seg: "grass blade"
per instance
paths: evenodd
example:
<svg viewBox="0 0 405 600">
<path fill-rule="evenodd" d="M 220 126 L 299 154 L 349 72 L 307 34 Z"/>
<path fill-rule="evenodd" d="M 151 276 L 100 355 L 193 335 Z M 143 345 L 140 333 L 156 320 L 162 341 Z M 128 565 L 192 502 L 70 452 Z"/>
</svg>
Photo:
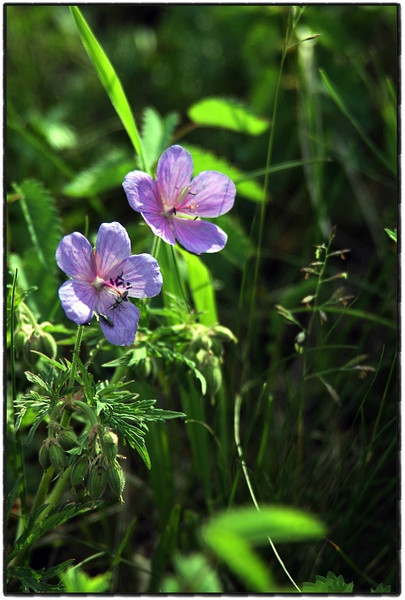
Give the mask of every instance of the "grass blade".
<svg viewBox="0 0 405 600">
<path fill-rule="evenodd" d="M 136 152 L 140 156 L 145 171 L 149 170 L 143 151 L 140 137 L 132 112 L 122 85 L 110 61 L 88 25 L 80 10 L 77 6 L 71 6 L 70 9 L 84 46 L 90 58 L 94 65 L 100 80 L 106 90 L 109 97 L 127 133 L 130 138 Z"/>
<path fill-rule="evenodd" d="M 384 155 L 381 153 L 377 147 L 367 135 L 360 124 L 354 116 L 349 110 L 341 97 L 329 79 L 324 70 L 320 69 L 319 71 L 323 82 L 330 96 L 344 115 L 348 118 L 352 125 L 357 131 L 363 140 L 383 164 L 396 176 L 396 167 L 391 165 Z"/>
</svg>

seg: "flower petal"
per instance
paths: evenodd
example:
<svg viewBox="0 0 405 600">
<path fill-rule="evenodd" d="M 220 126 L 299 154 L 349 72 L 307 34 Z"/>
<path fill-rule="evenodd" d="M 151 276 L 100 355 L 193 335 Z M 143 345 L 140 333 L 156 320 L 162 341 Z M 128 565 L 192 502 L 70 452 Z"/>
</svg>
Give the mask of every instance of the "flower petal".
<svg viewBox="0 0 405 600">
<path fill-rule="evenodd" d="M 201 220 L 193 220 L 181 218 L 173 218 L 173 224 L 174 232 L 176 237 L 182 246 L 187 250 L 195 254 L 208 253 L 212 253 L 220 251 L 225 245 L 227 241 L 227 236 L 225 232 L 217 226 L 209 222 Z"/>
<path fill-rule="evenodd" d="M 129 257 L 122 263 L 123 271 L 123 279 L 130 282 L 130 288 L 128 288 L 128 295 L 133 297 L 142 298 L 155 296 L 161 291 L 162 283 L 162 277 L 158 263 L 155 258 L 148 254 L 141 254 L 139 255 L 133 255 Z"/>
<path fill-rule="evenodd" d="M 142 212 L 163 212 L 163 206 L 158 192 L 157 185 L 153 178 L 147 174 L 140 171 L 132 171 L 125 176 L 123 185 L 129 204 L 135 211 Z"/>
<path fill-rule="evenodd" d="M 71 234 L 63 237 L 56 250 L 56 260 L 59 267 L 62 270 L 68 275 L 76 279 L 83 281 L 93 281 L 96 275 L 95 265 L 90 242 L 79 232 L 75 232 Z"/>
<path fill-rule="evenodd" d="M 97 272 L 98 276 L 107 279 L 110 277 L 115 276 L 121 262 L 130 255 L 131 247 L 129 237 L 124 227 L 118 222 L 104 223 L 99 228 L 96 245 L 96 256 Z"/>
<path fill-rule="evenodd" d="M 104 313 L 113 324 L 114 325 L 109 324 L 103 317 L 100 317 L 100 323 L 103 333 L 108 341 L 114 345 L 123 346 L 128 346 L 134 343 L 136 331 L 137 330 L 140 314 L 139 309 L 130 302 L 122 303 L 116 310 L 108 310 Z"/>
<path fill-rule="evenodd" d="M 150 227 L 154 234 L 162 238 L 165 242 L 170 244 L 175 245 L 175 239 L 170 223 L 171 221 L 163 215 L 155 213 L 142 213 L 143 218 Z"/>
<path fill-rule="evenodd" d="M 215 171 L 203 171 L 194 178 L 191 185 L 192 205 L 194 207 L 193 214 L 206 217 L 215 217 L 224 214 L 230 210 L 233 206 L 236 192 L 236 187 L 230 178 L 223 174 Z"/>
<path fill-rule="evenodd" d="M 60 288 L 58 292 L 61 304 L 68 318 L 79 324 L 84 324 L 89 322 L 93 315 L 97 299 L 97 293 L 95 288 L 88 283 L 75 280 L 65 282 Z"/>
<path fill-rule="evenodd" d="M 166 207 L 171 207 L 183 188 L 190 183 L 193 170 L 193 162 L 190 153 L 180 146 L 175 145 L 168 148 L 161 156 L 158 163 L 156 177 L 160 192 L 163 196 L 163 201 Z"/>
</svg>

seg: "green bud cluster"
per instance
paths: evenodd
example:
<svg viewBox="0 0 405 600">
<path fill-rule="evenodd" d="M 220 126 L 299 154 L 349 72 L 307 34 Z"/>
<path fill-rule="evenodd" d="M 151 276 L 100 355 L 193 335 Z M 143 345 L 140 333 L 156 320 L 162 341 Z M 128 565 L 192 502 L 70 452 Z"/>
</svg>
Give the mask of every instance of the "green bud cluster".
<svg viewBox="0 0 405 600">
<path fill-rule="evenodd" d="M 227 342 L 232 341 L 236 343 L 237 339 L 229 329 L 220 325 L 207 328 L 200 325 L 196 330 L 193 338 L 186 348 L 185 351 L 186 356 L 195 361 L 197 367 L 204 377 L 207 385 L 207 393 L 212 396 L 218 393 L 222 384 L 222 370 L 223 342 Z"/>
</svg>

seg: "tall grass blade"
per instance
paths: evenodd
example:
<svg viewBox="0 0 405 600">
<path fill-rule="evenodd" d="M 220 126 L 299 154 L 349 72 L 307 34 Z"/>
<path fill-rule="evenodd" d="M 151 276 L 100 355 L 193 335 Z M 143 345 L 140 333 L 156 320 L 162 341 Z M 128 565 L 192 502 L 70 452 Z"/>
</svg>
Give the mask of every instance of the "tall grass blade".
<svg viewBox="0 0 405 600">
<path fill-rule="evenodd" d="M 149 171 L 149 166 L 146 162 L 146 158 L 144 154 L 140 137 L 132 112 L 122 85 L 110 61 L 88 25 L 80 10 L 77 6 L 71 6 L 70 9 L 83 43 L 88 54 L 96 69 L 98 76 L 108 95 L 127 133 L 130 138 L 136 152 L 140 157 L 145 171 Z"/>
<path fill-rule="evenodd" d="M 365 132 L 355 116 L 351 112 L 323 69 L 319 70 L 323 82 L 329 95 L 341 111 L 348 119 L 359 134 L 363 140 L 376 156 L 389 170 L 392 174 L 396 175 L 396 164 L 391 164 Z"/>
</svg>

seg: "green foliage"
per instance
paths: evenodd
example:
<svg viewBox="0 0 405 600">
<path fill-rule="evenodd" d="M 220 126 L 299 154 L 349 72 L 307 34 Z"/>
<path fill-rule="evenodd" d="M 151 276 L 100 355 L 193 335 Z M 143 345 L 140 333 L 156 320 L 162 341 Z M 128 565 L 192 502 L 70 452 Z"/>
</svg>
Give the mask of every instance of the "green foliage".
<svg viewBox="0 0 405 600">
<path fill-rule="evenodd" d="M 285 507 L 263 505 L 258 512 L 253 506 L 235 509 L 212 518 L 204 530 L 204 539 L 209 544 L 214 544 L 219 531 L 229 531 L 253 544 L 265 544 L 270 536 L 274 543 L 289 542 L 295 542 L 313 539 L 318 539 L 325 535 L 326 531 L 325 526 L 316 518 L 302 511 Z"/>
<path fill-rule="evenodd" d="M 336 576 L 330 570 L 327 574 L 326 578 L 322 576 L 317 575 L 314 583 L 307 582 L 303 583 L 302 590 L 303 593 L 327 593 L 331 594 L 342 593 L 353 593 L 353 582 L 347 583 L 344 580 L 342 575 Z"/>
<path fill-rule="evenodd" d="M 80 11 L 76 6 L 72 6 L 70 9 L 85 48 L 96 69 L 97 74 L 107 93 L 137 153 L 143 161 L 145 170 L 148 169 L 143 152 L 140 138 L 133 115 L 122 85 L 110 61 L 99 43 L 95 37 Z"/>
<path fill-rule="evenodd" d="M 56 577 L 64 579 L 66 569 L 75 561 L 71 559 L 48 569 L 43 568 L 38 570 L 28 567 L 18 566 L 9 568 L 9 577 L 18 580 L 21 586 L 21 592 L 26 593 L 42 594 L 49 593 L 60 593 L 64 591 L 63 585 L 61 583 L 55 584 L 48 583 L 49 580 Z"/>
<path fill-rule="evenodd" d="M 147 424 L 185 416 L 184 413 L 160 409 L 155 407 L 156 400 L 134 400 L 134 395 L 124 391 L 116 391 L 112 386 L 109 389 L 104 387 L 98 391 L 99 400 L 97 406 L 97 411 L 104 424 L 112 428 L 118 435 L 122 442 L 137 450 L 147 467 L 151 469 L 151 464 L 144 437 L 149 430 Z"/>
<path fill-rule="evenodd" d="M 189 108 L 188 115 L 193 122 L 201 126 L 218 127 L 227 129 L 237 132 L 255 136 L 260 135 L 268 129 L 269 125 L 267 120 L 254 115 L 244 106 L 240 103 L 233 100 L 218 98 L 206 98 L 196 103 Z"/>
<path fill-rule="evenodd" d="M 114 149 L 102 158 L 97 160 L 95 164 L 79 172 L 69 183 L 64 186 L 63 191 L 67 196 L 80 198 L 99 194 L 112 189 L 119 189 L 122 183 L 124 176 L 134 167 L 134 162 L 125 151 Z"/>
<path fill-rule="evenodd" d="M 108 592 L 110 585 L 112 574 L 109 572 L 99 574 L 93 577 L 89 575 L 82 569 L 81 569 L 76 566 L 68 569 L 63 573 L 61 577 L 63 584 L 63 592 L 70 594 L 79 593 L 91 594 Z"/>
<path fill-rule="evenodd" d="M 154 165 L 162 153 L 170 144 L 170 140 L 174 130 L 179 120 L 179 115 L 174 112 L 168 114 L 162 118 L 156 110 L 151 107 L 147 107 L 144 111 L 143 115 L 142 134 L 142 142 L 147 164 Z"/>
<path fill-rule="evenodd" d="M 35 286 L 40 292 L 35 295 L 33 306 L 38 309 L 42 316 L 49 313 L 54 303 L 54 290 L 57 285 L 55 255 L 56 248 L 60 240 L 62 229 L 60 219 L 57 212 L 55 200 L 45 188 L 42 183 L 32 180 L 25 180 L 20 185 L 14 184 L 15 196 L 13 200 L 19 203 L 25 224 L 19 222 L 13 230 L 13 234 L 19 243 L 20 258 L 16 261 L 10 256 L 10 267 L 19 266 L 25 280 L 25 291 Z M 30 295 L 27 301 L 30 303 L 34 296 Z M 20 276 L 19 281 L 20 286 L 23 280 Z"/>
<path fill-rule="evenodd" d="M 371 593 L 386 594 L 390 594 L 391 592 L 391 586 L 389 585 L 385 585 L 382 583 L 380 583 L 375 589 L 371 589 Z"/>
<path fill-rule="evenodd" d="M 384 229 L 389 237 L 396 243 L 397 243 L 397 230 L 393 231 L 388 228 L 386 228 Z"/>
<path fill-rule="evenodd" d="M 193 554 L 195 555 L 185 556 L 179 555 L 174 557 L 173 561 L 175 570 L 175 575 L 166 577 L 162 585 L 161 592 L 165 594 L 189 594 L 196 593 L 200 594 L 217 593 L 223 592 L 222 586 L 214 569 L 208 562 L 204 555 L 200 554 Z"/>
<path fill-rule="evenodd" d="M 249 592 L 267 592 L 276 591 L 277 587 L 266 567 L 259 557 L 252 549 L 252 545 L 268 543 L 269 538 L 275 543 L 318 539 L 325 534 L 325 526 L 314 517 L 301 511 L 285 507 L 267 506 L 262 506 L 259 511 L 254 507 L 238 508 L 221 514 L 212 518 L 202 529 L 202 537 L 206 545 L 244 582 Z"/>
</svg>

